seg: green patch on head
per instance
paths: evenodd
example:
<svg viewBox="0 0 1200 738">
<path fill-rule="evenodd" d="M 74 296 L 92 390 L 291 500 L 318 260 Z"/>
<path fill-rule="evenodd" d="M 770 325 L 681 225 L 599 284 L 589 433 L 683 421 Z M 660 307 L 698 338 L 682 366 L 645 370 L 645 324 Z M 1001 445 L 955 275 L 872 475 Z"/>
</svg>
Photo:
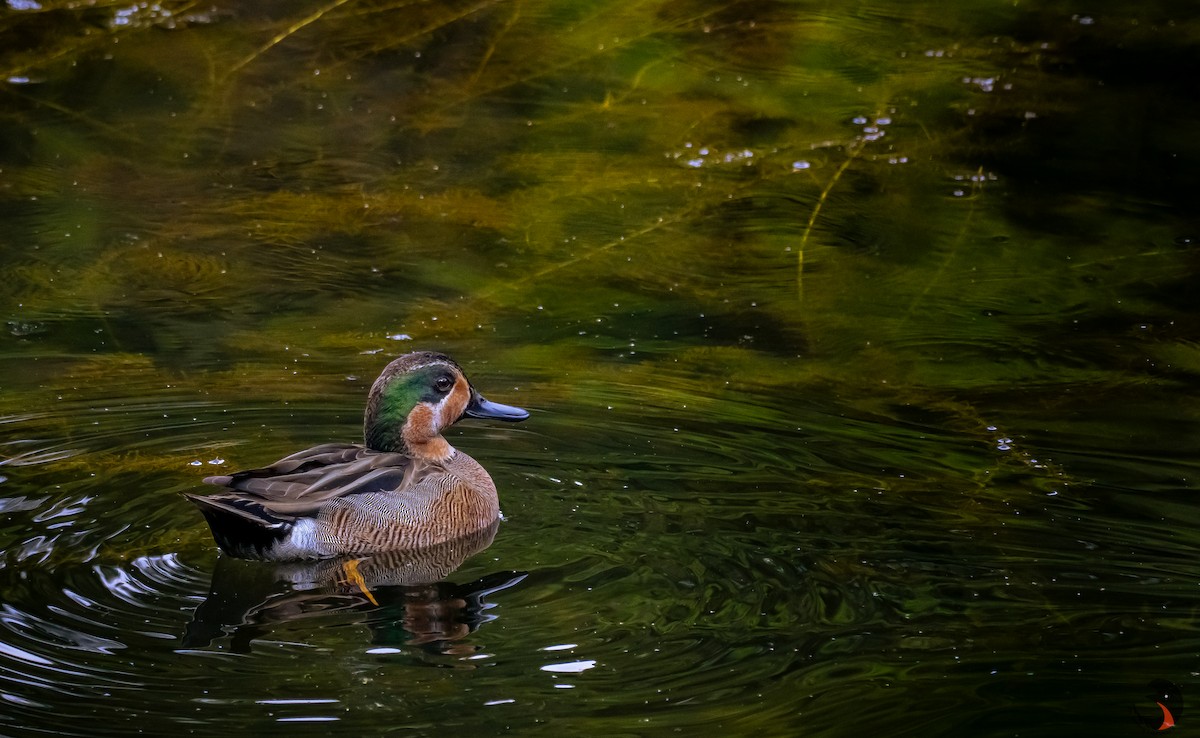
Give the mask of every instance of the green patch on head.
<svg viewBox="0 0 1200 738">
<path fill-rule="evenodd" d="M 406 373 L 395 376 L 385 387 L 382 397 L 382 411 L 402 424 L 404 419 L 418 403 L 425 402 L 437 403 L 444 396 L 436 390 L 435 383 L 439 376 L 450 374 L 444 366 L 431 365 Z"/>
</svg>

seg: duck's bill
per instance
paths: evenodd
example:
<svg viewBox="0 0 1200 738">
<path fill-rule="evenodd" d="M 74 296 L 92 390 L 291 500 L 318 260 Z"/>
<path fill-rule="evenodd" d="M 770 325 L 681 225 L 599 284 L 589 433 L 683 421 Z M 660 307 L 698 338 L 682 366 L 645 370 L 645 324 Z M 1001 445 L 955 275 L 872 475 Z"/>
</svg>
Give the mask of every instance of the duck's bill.
<svg viewBox="0 0 1200 738">
<path fill-rule="evenodd" d="M 493 419 L 512 422 L 524 420 L 530 416 L 526 410 L 520 408 L 490 401 L 473 391 L 471 400 L 464 414 L 469 417 L 484 419 Z"/>
</svg>

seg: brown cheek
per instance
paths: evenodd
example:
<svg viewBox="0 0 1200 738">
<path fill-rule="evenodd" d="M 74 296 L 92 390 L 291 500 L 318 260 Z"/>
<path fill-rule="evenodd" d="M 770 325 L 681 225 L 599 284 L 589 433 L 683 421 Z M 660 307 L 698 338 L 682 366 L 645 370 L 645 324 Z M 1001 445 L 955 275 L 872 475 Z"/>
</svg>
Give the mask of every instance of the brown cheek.
<svg viewBox="0 0 1200 738">
<path fill-rule="evenodd" d="M 470 393 L 465 382 L 461 381 L 455 383 L 454 388 L 442 403 L 441 408 L 440 427 L 445 428 L 456 422 L 465 411 L 470 399 Z"/>
<path fill-rule="evenodd" d="M 438 434 L 433 422 L 433 413 L 426 405 L 417 405 L 409 414 L 404 426 L 403 435 L 405 442 L 411 447 L 427 443 L 430 439 Z"/>
</svg>

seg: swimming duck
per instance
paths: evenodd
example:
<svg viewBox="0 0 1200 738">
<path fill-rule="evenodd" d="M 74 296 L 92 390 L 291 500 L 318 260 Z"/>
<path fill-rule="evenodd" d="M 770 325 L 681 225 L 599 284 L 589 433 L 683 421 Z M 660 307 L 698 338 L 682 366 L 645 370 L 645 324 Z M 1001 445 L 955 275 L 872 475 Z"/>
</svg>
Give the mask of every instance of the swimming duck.
<svg viewBox="0 0 1200 738">
<path fill-rule="evenodd" d="M 498 494 L 490 475 L 473 458 L 453 448 L 440 432 L 464 417 L 519 421 L 528 417 L 526 410 L 485 400 L 469 383 L 458 364 L 444 354 L 417 351 L 388 363 L 370 390 L 364 418 L 364 445 L 328 443 L 296 453 L 263 468 L 206 478 L 204 482 L 228 489 L 212 496 L 186 495 L 203 513 L 220 548 L 232 556 L 280 561 L 385 552 L 434 546 L 483 530 L 499 518 Z"/>
</svg>

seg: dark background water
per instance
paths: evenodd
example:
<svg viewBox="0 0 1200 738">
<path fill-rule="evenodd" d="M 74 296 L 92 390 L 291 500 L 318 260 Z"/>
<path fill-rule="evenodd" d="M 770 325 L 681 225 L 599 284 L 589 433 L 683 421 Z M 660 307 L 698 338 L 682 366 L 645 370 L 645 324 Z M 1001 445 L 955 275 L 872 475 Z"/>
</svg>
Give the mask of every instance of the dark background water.
<svg viewBox="0 0 1200 738">
<path fill-rule="evenodd" d="M 0 735 L 289 734 L 413 733 L 652 735 L 700 731 L 763 735 L 1136 735 L 1157 712 L 1149 682 L 1165 679 L 1182 688 L 1186 732 L 1200 678 L 1196 480 L 1200 314 L 1196 299 L 1197 50 L 1200 17 L 1188 3 L 803 2 L 78 4 L 10 1 L 0 13 L 0 430 Z M 487 396 L 532 410 L 522 426 L 464 423 L 450 435 L 497 479 L 505 516 L 489 545 L 363 566 L 364 589 L 322 566 L 274 567 L 219 558 L 200 515 L 181 497 L 214 470 L 257 466 L 314 443 L 357 439 L 366 389 L 388 359 L 418 347 L 450 352 Z"/>
</svg>

